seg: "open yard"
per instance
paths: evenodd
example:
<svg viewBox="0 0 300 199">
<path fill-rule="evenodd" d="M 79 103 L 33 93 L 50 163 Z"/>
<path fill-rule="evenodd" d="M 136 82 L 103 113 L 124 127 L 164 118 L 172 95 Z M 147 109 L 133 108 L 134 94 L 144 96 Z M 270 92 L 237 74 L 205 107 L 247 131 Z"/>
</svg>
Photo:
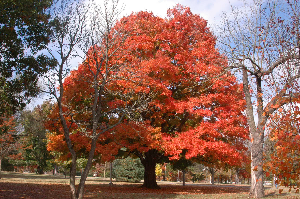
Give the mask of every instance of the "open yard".
<svg viewBox="0 0 300 199">
<path fill-rule="evenodd" d="M 132 183 L 114 182 L 113 186 L 108 185 L 109 181 L 106 179 L 94 177 L 90 177 L 87 182 L 85 198 L 100 199 L 108 199 L 112 198 L 117 199 L 161 199 L 176 198 L 181 199 L 185 198 L 196 199 L 221 198 L 219 199 L 234 198 L 248 198 L 249 185 L 215 185 L 192 183 L 188 183 L 184 188 L 181 183 L 167 182 L 158 182 L 161 188 L 162 189 L 156 190 L 142 189 L 139 183 Z M 64 179 L 64 176 L 40 175 L 25 173 L 18 173 L 2 172 L 2 178 L 0 181 L 0 198 L 11 199 L 22 198 L 26 199 L 53 198 L 53 199 L 57 198 L 62 199 L 70 197 L 69 188 L 69 179 Z M 288 188 L 284 188 L 283 193 L 279 194 L 279 189 L 267 187 L 266 191 L 267 197 L 265 198 L 300 198 L 300 194 L 295 193 L 295 189 L 288 193 Z"/>
</svg>

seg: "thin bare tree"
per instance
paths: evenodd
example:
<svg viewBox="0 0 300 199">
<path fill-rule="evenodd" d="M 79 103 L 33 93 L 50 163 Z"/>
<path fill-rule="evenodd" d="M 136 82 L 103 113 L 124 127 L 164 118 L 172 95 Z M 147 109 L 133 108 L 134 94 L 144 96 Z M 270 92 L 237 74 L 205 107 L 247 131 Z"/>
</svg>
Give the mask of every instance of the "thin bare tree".
<svg viewBox="0 0 300 199">
<path fill-rule="evenodd" d="M 277 1 L 265 0 L 254 0 L 248 3 L 245 1 L 242 7 L 232 7 L 232 11 L 224 15 L 224 20 L 220 28 L 219 38 L 220 46 L 224 53 L 228 58 L 230 68 L 236 72 L 237 76 L 243 83 L 243 89 L 246 101 L 246 114 L 250 130 L 251 170 L 251 188 L 250 193 L 253 197 L 258 198 L 264 197 L 263 161 L 264 143 L 264 137 L 267 130 L 267 124 L 273 113 L 280 110 L 279 108 L 293 102 L 299 95 L 299 83 L 300 75 L 299 64 L 300 58 L 299 25 L 300 9 L 298 0 Z"/>
<path fill-rule="evenodd" d="M 70 182 L 71 194 L 73 199 L 83 198 L 85 182 L 92 164 L 95 152 L 97 140 L 100 135 L 118 125 L 123 119 L 126 109 L 118 109 L 112 110 L 108 113 L 103 106 L 104 95 L 108 94 L 107 86 L 111 79 L 110 75 L 112 71 L 117 72 L 119 66 L 109 64 L 109 60 L 118 50 L 117 44 L 122 46 L 122 38 L 124 35 L 117 34 L 120 32 L 113 32 L 113 28 L 120 14 L 119 4 L 119 0 L 104 0 L 101 5 L 94 1 L 76 1 L 72 3 L 62 0 L 55 2 L 52 12 L 53 19 L 51 23 L 53 32 L 52 37 L 52 42 L 48 49 L 49 53 L 57 60 L 57 66 L 48 76 L 44 77 L 47 87 L 47 92 L 56 100 L 59 112 L 59 116 L 60 122 L 63 128 L 64 137 L 72 157 L 72 162 L 70 176 Z M 64 84 L 64 80 L 75 67 L 70 63 L 78 57 L 82 57 L 83 63 L 88 65 L 93 78 L 88 80 L 93 89 L 90 106 L 85 109 L 81 110 L 85 115 L 89 115 L 90 120 L 88 124 L 78 120 L 72 116 L 75 110 L 67 111 L 69 107 L 68 103 L 63 100 L 65 91 Z M 76 123 L 81 129 L 82 133 L 90 138 L 89 152 L 87 158 L 87 164 L 81 176 L 79 185 L 76 189 L 75 183 L 76 165 L 77 155 L 70 137 L 72 131 L 70 123 Z M 117 118 L 118 121 L 112 124 L 101 122 L 102 117 L 108 114 Z M 90 131 L 85 133 L 88 127 Z M 71 117 L 72 121 L 67 120 Z M 92 61 L 93 65 L 89 65 Z"/>
</svg>

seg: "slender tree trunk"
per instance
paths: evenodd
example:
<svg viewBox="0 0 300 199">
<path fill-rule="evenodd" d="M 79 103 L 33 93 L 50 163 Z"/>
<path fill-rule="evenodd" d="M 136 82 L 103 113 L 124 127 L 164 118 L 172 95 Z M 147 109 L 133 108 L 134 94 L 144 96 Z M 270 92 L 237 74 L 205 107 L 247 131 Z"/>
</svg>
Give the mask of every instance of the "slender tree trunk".
<svg viewBox="0 0 300 199">
<path fill-rule="evenodd" d="M 52 174 L 55 175 L 56 171 L 56 165 L 53 165 L 53 169 Z"/>
<path fill-rule="evenodd" d="M 210 182 L 213 186 L 214 184 L 214 176 L 215 172 L 214 168 L 209 168 L 209 171 L 211 175 L 211 179 Z"/>
<path fill-rule="evenodd" d="M 0 158 L 0 179 L 2 178 L 1 175 L 2 177 L 1 171 L 2 173 L 2 158 Z"/>
<path fill-rule="evenodd" d="M 157 162 L 159 158 L 158 156 L 159 156 L 158 152 L 154 149 L 151 149 L 145 153 L 143 158 L 139 157 L 141 158 L 141 161 L 145 169 L 144 176 L 144 184 L 141 186 L 148 188 L 155 189 L 159 188 L 156 181 L 155 167 Z"/>
<path fill-rule="evenodd" d="M 59 72 L 58 76 L 59 80 L 59 85 L 60 91 L 59 89 L 60 94 L 58 98 L 57 99 L 57 105 L 58 103 L 60 121 L 63 127 L 64 137 L 72 157 L 71 167 L 70 172 L 70 180 L 71 198 L 73 199 L 77 199 L 76 197 L 76 193 L 75 180 L 77 163 L 76 160 L 77 160 L 77 156 L 75 151 L 73 147 L 73 144 L 70 138 L 70 130 L 68 126 L 64 115 L 63 108 L 62 99 L 64 91 L 63 80 L 63 75 L 64 63 L 67 58 L 62 56 L 62 53 L 61 55 L 63 60 L 59 67 Z"/>
<path fill-rule="evenodd" d="M 75 180 L 77 163 L 76 160 L 77 160 L 77 156 L 75 150 L 74 150 L 72 142 L 69 135 L 70 135 L 69 129 L 67 125 L 66 121 L 63 114 L 62 108 L 61 97 L 60 97 L 58 101 L 59 110 L 60 120 L 61 118 L 61 123 L 63 127 L 64 131 L 64 136 L 70 152 L 72 157 L 72 159 L 70 171 L 70 182 L 71 198 L 73 199 L 77 199 L 76 196 L 76 191 Z M 63 96 L 63 87 L 62 86 L 60 92 L 61 92 L 60 96 Z M 61 75 L 60 78 L 60 85 L 62 85 L 61 80 Z"/>
<path fill-rule="evenodd" d="M 164 166 L 165 168 L 163 177 L 163 181 L 166 181 L 166 177 L 167 171 L 166 172 L 167 169 L 165 164 Z"/>
<path fill-rule="evenodd" d="M 185 170 L 182 171 L 183 175 L 183 186 L 185 186 Z"/>
<path fill-rule="evenodd" d="M 76 156 L 72 155 L 72 161 L 70 171 L 70 182 L 71 198 L 73 199 L 77 199 L 76 196 L 75 178 L 76 176 L 76 159 L 77 159 L 76 155 L 74 155 Z"/>
<path fill-rule="evenodd" d="M 110 162 L 110 181 L 109 185 L 112 186 L 113 185 L 112 180 L 113 166 L 113 162 Z"/>
<path fill-rule="evenodd" d="M 105 179 L 106 177 L 106 163 L 105 161 L 104 168 L 104 173 L 103 174 Z"/>
<path fill-rule="evenodd" d="M 239 184 L 239 170 L 240 169 L 236 168 L 235 179 L 235 184 Z"/>
<path fill-rule="evenodd" d="M 87 178 L 89 171 L 92 166 L 92 162 L 94 155 L 96 147 L 96 140 L 97 140 L 96 138 L 92 140 L 91 145 L 91 149 L 89 153 L 87 164 L 81 176 L 79 185 L 78 186 L 76 195 L 77 199 L 82 199 L 84 195 L 84 190 L 85 182 Z"/>
<path fill-rule="evenodd" d="M 59 105 L 61 122 L 63 126 L 64 130 L 64 134 L 66 141 L 67 144 L 72 157 L 72 159 L 70 171 L 70 182 L 71 198 L 73 199 L 77 199 L 76 195 L 76 191 L 75 180 L 77 163 L 76 160 L 77 160 L 77 156 L 72 144 L 71 140 L 69 136 L 69 130 L 66 123 L 65 119 L 63 115 L 61 103 L 61 101 L 57 104 Z"/>
</svg>

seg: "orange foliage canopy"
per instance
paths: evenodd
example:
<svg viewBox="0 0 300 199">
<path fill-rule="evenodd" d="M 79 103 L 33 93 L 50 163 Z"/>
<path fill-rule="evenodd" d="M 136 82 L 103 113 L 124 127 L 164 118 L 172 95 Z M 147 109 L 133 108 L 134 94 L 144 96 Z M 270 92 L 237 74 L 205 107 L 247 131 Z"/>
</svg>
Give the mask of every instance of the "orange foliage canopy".
<svg viewBox="0 0 300 199">
<path fill-rule="evenodd" d="M 227 65 L 224 57 L 220 55 L 215 47 L 216 42 L 214 37 L 207 26 L 207 22 L 199 16 L 192 13 L 189 8 L 178 5 L 173 9 L 168 10 L 168 18 L 163 19 L 147 12 L 135 13 L 121 19 L 114 28 L 114 33 L 118 33 L 125 37 L 115 39 L 120 41 L 117 52 L 110 59 L 110 67 L 116 70 L 110 70 L 106 77 L 110 80 L 103 93 L 104 111 L 110 113 L 116 109 L 126 108 L 128 114 L 124 122 L 101 136 L 96 151 L 106 159 L 111 155 L 117 154 L 120 148 L 125 148 L 130 151 L 137 151 L 141 153 L 154 149 L 173 159 L 177 159 L 184 154 L 186 158 L 205 157 L 232 165 L 239 165 L 242 159 L 241 152 L 245 149 L 243 143 L 248 137 L 246 120 L 242 113 L 245 107 L 241 85 L 237 84 L 235 77 L 224 69 Z M 93 88 L 90 83 L 93 79 L 89 76 L 94 70 L 92 66 L 101 61 L 101 50 L 94 51 L 96 47 L 92 47 L 90 57 L 67 77 L 64 83 L 65 91 L 64 103 L 66 103 L 65 111 L 74 119 L 78 121 L 87 121 L 91 118 L 87 111 L 92 99 L 91 95 Z M 49 136 L 48 150 L 61 150 L 63 146 L 60 125 L 56 124 L 57 130 L 53 129 L 56 133 Z M 88 140 L 80 130 L 78 125 L 73 123 L 74 129 L 78 129 L 71 136 L 72 141 L 78 145 L 77 151 L 86 150 Z M 102 118 L 103 122 L 114 122 L 118 116 L 111 114 L 106 117 Z M 89 60 L 99 60 L 94 63 Z M 97 81 L 104 81 L 100 77 Z M 53 113 L 52 117 L 57 114 Z"/>
<path fill-rule="evenodd" d="M 264 164 L 267 170 L 274 174 L 278 180 L 282 185 L 288 186 L 293 181 L 298 183 L 300 179 L 299 180 L 300 167 L 299 163 L 300 159 L 300 131 L 299 133 L 300 125 L 300 109 L 296 104 L 295 106 L 291 106 L 289 110 L 285 111 L 281 108 L 282 112 L 279 112 L 272 116 L 272 122 L 269 126 L 271 130 L 269 136 L 270 140 L 274 143 L 274 147 L 269 160 Z M 267 176 L 271 174 L 268 171 Z"/>
</svg>

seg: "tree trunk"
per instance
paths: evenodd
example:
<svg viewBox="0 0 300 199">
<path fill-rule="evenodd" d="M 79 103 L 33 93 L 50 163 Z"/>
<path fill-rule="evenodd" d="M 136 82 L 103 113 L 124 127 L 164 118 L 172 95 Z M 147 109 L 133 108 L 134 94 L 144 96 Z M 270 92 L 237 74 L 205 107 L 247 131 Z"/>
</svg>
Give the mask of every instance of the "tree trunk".
<svg viewBox="0 0 300 199">
<path fill-rule="evenodd" d="M 103 175 L 105 179 L 106 177 L 106 161 L 104 165 L 104 170 Z"/>
<path fill-rule="evenodd" d="M 96 138 L 92 140 L 91 145 L 91 149 L 89 153 L 87 164 L 83 171 L 81 175 L 80 182 L 77 189 L 76 195 L 77 199 L 82 199 L 84 195 L 84 188 L 85 184 L 89 171 L 90 170 L 92 166 L 92 162 L 94 155 L 96 147 L 96 142 L 97 138 Z"/>
<path fill-rule="evenodd" d="M 240 169 L 236 168 L 235 179 L 235 184 L 239 184 L 239 170 Z"/>
<path fill-rule="evenodd" d="M 55 163 L 53 166 L 53 175 L 56 175 L 57 173 L 57 165 Z"/>
<path fill-rule="evenodd" d="M 209 168 L 209 171 L 211 175 L 211 179 L 210 182 L 213 186 L 214 184 L 214 176 L 215 172 L 214 168 Z"/>
<path fill-rule="evenodd" d="M 251 153 L 251 185 L 250 194 L 256 198 L 260 198 L 264 197 L 263 173 L 263 150 L 264 128 L 264 124 L 261 122 L 265 119 L 263 115 L 263 105 L 261 81 L 261 76 L 257 75 L 256 77 L 257 95 L 257 111 L 258 123 L 256 127 L 254 118 L 253 105 L 251 99 L 248 77 L 248 73 L 247 73 L 246 69 L 243 69 L 243 90 L 245 95 L 246 105 L 246 112 L 248 124 L 249 124 L 250 138 L 251 143 L 250 147 Z"/>
<path fill-rule="evenodd" d="M 185 186 L 185 170 L 182 171 L 183 175 L 183 186 Z"/>
<path fill-rule="evenodd" d="M 142 186 L 143 187 L 147 188 L 156 189 L 160 187 L 157 185 L 156 178 L 155 167 L 160 155 L 155 149 L 150 149 L 152 150 L 147 151 L 141 159 L 141 161 L 145 169 L 144 176 L 144 182 Z"/>
<path fill-rule="evenodd" d="M 148 161 L 144 164 L 143 164 L 145 168 L 144 177 L 144 182 L 143 187 L 155 189 L 155 188 L 159 188 L 158 187 L 156 180 L 155 168 L 156 164 L 155 162 Z"/>
<path fill-rule="evenodd" d="M 164 166 L 165 168 L 163 177 L 163 181 L 166 181 L 167 168 L 165 164 Z"/>
<path fill-rule="evenodd" d="M 252 195 L 256 198 L 260 198 L 264 197 L 264 193 L 263 176 L 263 144 L 260 138 L 262 136 L 258 133 L 253 133 L 253 141 L 251 149 L 251 190 L 250 194 Z"/>
<path fill-rule="evenodd" d="M 2 178 L 1 175 L 2 177 L 1 171 L 2 173 L 2 158 L 0 158 L 0 179 Z"/>
<path fill-rule="evenodd" d="M 110 181 L 109 185 L 112 186 L 113 185 L 112 180 L 113 166 L 113 162 L 110 162 Z"/>
<path fill-rule="evenodd" d="M 77 165 L 76 160 L 77 158 L 75 154 L 75 157 L 72 153 L 72 162 L 70 170 L 70 181 L 71 197 L 73 199 L 77 199 L 76 196 L 75 178 L 76 174 L 76 169 Z"/>
</svg>

